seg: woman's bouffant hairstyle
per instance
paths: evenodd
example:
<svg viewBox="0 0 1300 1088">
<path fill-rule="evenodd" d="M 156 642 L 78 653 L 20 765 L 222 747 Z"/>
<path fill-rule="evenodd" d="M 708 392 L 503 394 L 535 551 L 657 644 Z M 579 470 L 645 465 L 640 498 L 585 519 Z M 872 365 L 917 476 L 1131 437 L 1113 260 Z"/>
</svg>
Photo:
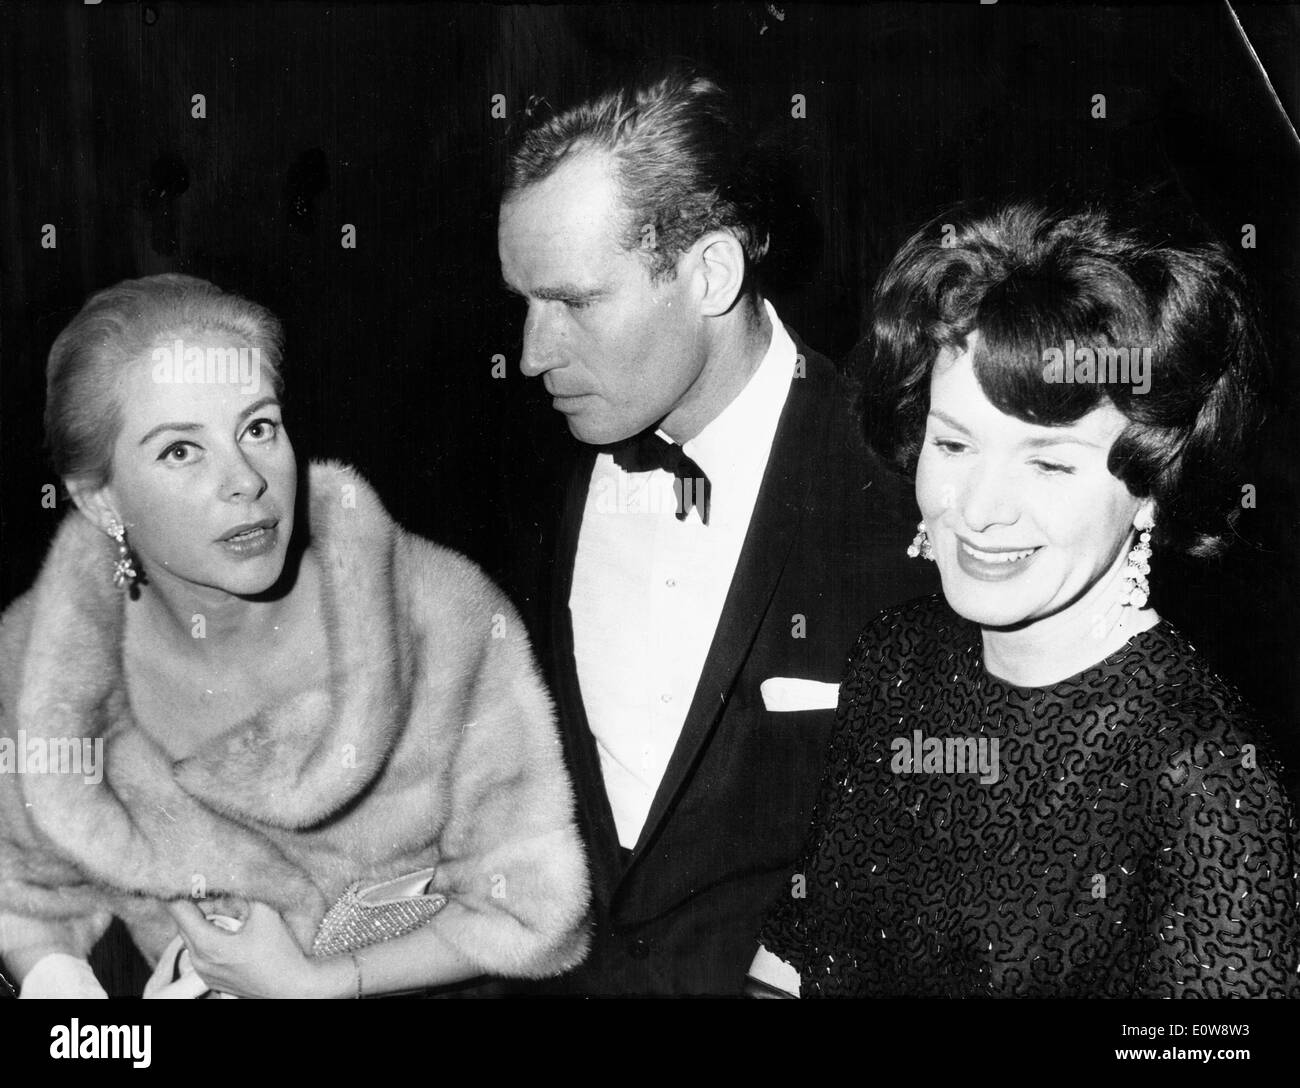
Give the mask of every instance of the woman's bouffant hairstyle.
<svg viewBox="0 0 1300 1088">
<path fill-rule="evenodd" d="M 661 71 L 619 87 L 540 122 L 526 132 L 511 156 L 504 192 L 504 200 L 547 178 L 574 154 L 590 149 L 611 154 L 627 215 L 621 229 L 623 248 L 646 253 L 653 281 L 672 277 L 677 259 L 707 232 L 726 228 L 738 238 L 750 267 L 757 266 L 769 249 L 779 154 L 770 141 L 759 139 L 740 119 L 734 99 L 715 81 L 685 62 L 674 62 Z"/>
<path fill-rule="evenodd" d="M 1039 426 L 1068 425 L 1108 400 L 1129 420 L 1109 453 L 1108 469 L 1139 498 L 1153 497 L 1157 508 L 1152 543 L 1202 558 L 1225 549 L 1241 511 L 1241 469 L 1247 448 L 1262 423 L 1264 354 L 1243 278 L 1221 243 L 1203 241 L 1178 246 L 1149 229 L 1118 225 L 1113 214 L 1095 207 L 1064 214 L 1019 201 L 986 213 L 950 213 L 939 217 L 908 239 L 880 278 L 873 296 L 874 323 L 861 382 L 860 406 L 869 444 L 905 473 L 914 474 L 928 417 L 930 376 L 941 348 L 961 352 L 971 331 L 979 331 L 972 365 L 982 391 L 1000 411 Z M 1044 351 L 1065 348 L 1067 340 L 1093 349 L 1150 348 L 1149 390 L 1121 381 L 1075 383 L 1047 380 Z"/>
<path fill-rule="evenodd" d="M 278 397 L 284 392 L 281 372 L 283 335 L 280 321 L 266 308 L 198 278 L 174 273 L 123 281 L 93 294 L 55 340 L 48 357 L 44 423 L 47 450 L 53 469 L 61 479 L 76 479 L 93 489 L 110 482 L 112 451 L 121 427 L 120 388 L 133 363 L 147 362 L 155 345 L 187 333 L 218 332 L 242 337 L 259 349 L 261 367 Z"/>
</svg>

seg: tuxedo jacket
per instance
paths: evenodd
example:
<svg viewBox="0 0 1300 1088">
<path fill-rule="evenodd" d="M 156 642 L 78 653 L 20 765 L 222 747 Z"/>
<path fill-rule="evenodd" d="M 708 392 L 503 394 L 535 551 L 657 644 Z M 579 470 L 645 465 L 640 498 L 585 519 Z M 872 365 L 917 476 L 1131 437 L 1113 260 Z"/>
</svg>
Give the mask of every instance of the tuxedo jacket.
<svg viewBox="0 0 1300 1088">
<path fill-rule="evenodd" d="M 792 380 L 744 544 L 683 728 L 631 858 L 621 850 L 577 676 L 569 601 L 578 538 L 597 447 L 578 447 L 556 523 L 523 526 L 542 546 L 530 555 L 555 557 L 548 581 L 534 571 L 534 586 L 514 585 L 551 683 L 593 881 L 594 941 L 586 962 L 563 978 L 546 984 L 549 992 L 597 995 L 740 994 L 763 917 L 777 895 L 798 890 L 794 869 L 805 842 L 834 710 L 767 711 L 759 685 L 773 676 L 837 683 L 858 632 L 883 608 L 939 588 L 932 564 L 905 556 L 918 521 L 911 487 L 868 450 L 853 419 L 850 391 L 829 360 L 808 350 L 792 333 L 804 368 Z"/>
</svg>

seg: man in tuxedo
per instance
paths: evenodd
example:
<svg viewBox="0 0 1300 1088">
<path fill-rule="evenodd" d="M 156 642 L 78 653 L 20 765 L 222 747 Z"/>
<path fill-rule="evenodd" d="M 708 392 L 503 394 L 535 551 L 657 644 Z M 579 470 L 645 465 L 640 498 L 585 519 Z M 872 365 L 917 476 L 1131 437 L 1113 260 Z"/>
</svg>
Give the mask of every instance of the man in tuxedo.
<svg viewBox="0 0 1300 1088">
<path fill-rule="evenodd" d="M 882 608 L 938 587 L 924 564 L 905 558 L 916 520 L 909 490 L 869 453 L 852 418 L 849 392 L 829 362 L 799 342 L 761 293 L 756 271 L 769 246 L 766 209 L 772 189 L 726 94 L 709 79 L 678 68 L 662 78 L 628 86 L 565 111 L 527 133 L 513 157 L 499 216 L 499 250 L 505 284 L 527 302 L 521 370 L 541 379 L 581 450 L 559 517 L 553 584 L 536 591 L 512 585 L 525 612 L 539 604 L 549 614 L 533 631 L 553 686 L 593 878 L 595 941 L 587 962 L 551 988 L 581 994 L 740 994 L 757 945 L 756 930 L 775 895 L 799 893 L 795 875 L 821 773 L 842 666 L 859 630 Z"/>
</svg>

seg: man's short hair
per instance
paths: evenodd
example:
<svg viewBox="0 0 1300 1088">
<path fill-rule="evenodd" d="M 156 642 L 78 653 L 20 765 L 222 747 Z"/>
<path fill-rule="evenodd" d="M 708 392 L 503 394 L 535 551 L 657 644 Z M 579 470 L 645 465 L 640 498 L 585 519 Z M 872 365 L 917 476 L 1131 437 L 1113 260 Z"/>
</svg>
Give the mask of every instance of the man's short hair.
<svg viewBox="0 0 1300 1088">
<path fill-rule="evenodd" d="M 611 154 L 627 215 L 621 229 L 623 248 L 647 254 L 652 281 L 674 276 L 677 259 L 704 234 L 718 229 L 730 231 L 742 245 L 749 267 L 755 267 L 768 251 L 773 191 L 761 144 L 739 118 L 732 97 L 718 83 L 687 65 L 674 65 L 667 73 L 623 85 L 548 118 L 526 132 L 511 157 L 503 200 L 547 178 L 567 160 L 588 150 Z"/>
</svg>

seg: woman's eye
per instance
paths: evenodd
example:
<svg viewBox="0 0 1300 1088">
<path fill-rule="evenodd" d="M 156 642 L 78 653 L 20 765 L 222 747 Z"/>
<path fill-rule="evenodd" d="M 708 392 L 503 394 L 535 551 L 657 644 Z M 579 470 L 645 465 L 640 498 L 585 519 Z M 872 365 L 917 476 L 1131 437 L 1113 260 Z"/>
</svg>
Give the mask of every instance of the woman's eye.
<svg viewBox="0 0 1300 1088">
<path fill-rule="evenodd" d="M 273 439 L 278 432 L 278 422 L 268 419 L 258 419 L 249 425 L 245 433 L 256 441 L 263 441 Z"/>
<path fill-rule="evenodd" d="M 189 455 L 189 451 L 194 448 L 193 444 L 188 442 L 176 442 L 165 448 L 159 456 L 158 460 L 163 460 L 178 464 L 186 463 L 194 459 Z M 172 456 L 178 453 L 182 456 Z"/>
<path fill-rule="evenodd" d="M 954 440 L 942 438 L 934 438 L 932 444 L 945 453 L 950 454 L 956 454 L 962 452 L 965 448 L 965 444 L 961 442 Z"/>
<path fill-rule="evenodd" d="M 1071 466 L 1060 463 L 1038 459 L 1030 462 L 1042 471 L 1050 475 L 1065 474 L 1073 474 L 1075 469 Z"/>
</svg>

